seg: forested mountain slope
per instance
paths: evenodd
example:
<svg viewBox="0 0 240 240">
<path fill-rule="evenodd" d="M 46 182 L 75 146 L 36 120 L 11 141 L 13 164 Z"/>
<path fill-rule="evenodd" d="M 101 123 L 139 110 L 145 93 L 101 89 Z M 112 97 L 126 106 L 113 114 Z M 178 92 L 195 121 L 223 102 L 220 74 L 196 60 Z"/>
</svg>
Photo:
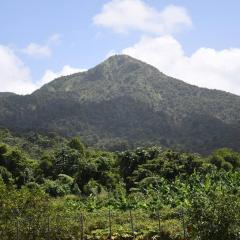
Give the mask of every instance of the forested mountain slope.
<svg viewBox="0 0 240 240">
<path fill-rule="evenodd" d="M 38 132 L 55 132 L 67 136 L 80 135 L 87 144 L 114 150 L 122 149 L 126 146 L 155 144 L 202 153 L 207 153 L 218 147 L 229 147 L 240 151 L 240 97 L 226 92 L 201 88 L 190 85 L 182 81 L 166 76 L 154 67 L 125 55 L 118 55 L 110 58 L 88 71 L 67 76 L 56 79 L 30 95 L 24 96 L 9 94 L 0 94 L 0 126 L 8 128 L 19 133 L 23 133 L 31 131 Z"/>
</svg>

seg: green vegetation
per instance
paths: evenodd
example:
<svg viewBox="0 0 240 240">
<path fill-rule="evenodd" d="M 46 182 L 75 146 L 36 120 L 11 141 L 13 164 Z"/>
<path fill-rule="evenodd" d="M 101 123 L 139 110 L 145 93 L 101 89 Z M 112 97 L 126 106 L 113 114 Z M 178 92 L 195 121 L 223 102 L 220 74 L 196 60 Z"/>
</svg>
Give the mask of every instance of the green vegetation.
<svg viewBox="0 0 240 240">
<path fill-rule="evenodd" d="M 0 130 L 0 238 L 4 240 L 11 239 L 50 239 L 54 240 L 81 239 L 105 239 L 110 237 L 114 239 L 151 239 L 176 240 L 190 239 L 195 240 L 240 240 L 240 153 L 226 148 L 218 149 L 208 156 L 175 151 L 158 147 L 138 148 L 134 150 L 119 152 L 108 152 L 87 147 L 78 137 L 68 139 L 60 137 L 54 134 L 47 136 L 36 134 L 30 134 L 20 137 L 14 136 L 7 130 Z"/>
<path fill-rule="evenodd" d="M 160 72 L 156 68 L 130 57 L 122 55 L 112 57 L 87 72 L 77 73 L 72 75 L 59 78 L 46 85 L 31 95 L 21 96 L 8 93 L 0 94 L 0 126 L 10 129 L 15 132 L 21 134 L 31 131 L 44 133 L 55 132 L 64 136 L 71 136 L 80 135 L 85 143 L 92 147 L 104 149 L 111 151 L 133 149 L 140 146 L 144 147 L 156 145 L 187 151 L 209 154 L 217 148 L 227 147 L 240 152 L 240 97 L 232 94 L 220 91 L 200 88 L 187 84 L 182 81 L 169 77 Z"/>
</svg>

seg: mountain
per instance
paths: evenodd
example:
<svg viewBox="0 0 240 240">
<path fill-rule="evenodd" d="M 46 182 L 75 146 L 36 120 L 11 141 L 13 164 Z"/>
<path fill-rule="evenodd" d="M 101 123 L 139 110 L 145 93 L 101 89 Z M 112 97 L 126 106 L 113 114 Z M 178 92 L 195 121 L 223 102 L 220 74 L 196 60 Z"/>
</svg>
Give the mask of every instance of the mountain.
<svg viewBox="0 0 240 240">
<path fill-rule="evenodd" d="M 8 92 L 0 92 L 0 98 L 11 96 L 16 95 L 14 93 Z"/>
<path fill-rule="evenodd" d="M 0 126 L 7 128 L 18 133 L 25 133 L 31 131 L 44 133 L 55 132 L 66 136 L 81 135 L 84 141 L 91 145 L 113 149 L 121 149 L 127 146 L 155 144 L 202 153 L 207 153 L 219 147 L 229 147 L 240 151 L 240 97 L 223 91 L 205 89 L 190 85 L 182 81 L 168 76 L 162 73 L 157 69 L 145 63 L 125 55 L 117 55 L 110 58 L 88 71 L 58 78 L 42 87 L 31 95 L 22 96 L 10 94 L 4 94 L 0 101 Z"/>
</svg>

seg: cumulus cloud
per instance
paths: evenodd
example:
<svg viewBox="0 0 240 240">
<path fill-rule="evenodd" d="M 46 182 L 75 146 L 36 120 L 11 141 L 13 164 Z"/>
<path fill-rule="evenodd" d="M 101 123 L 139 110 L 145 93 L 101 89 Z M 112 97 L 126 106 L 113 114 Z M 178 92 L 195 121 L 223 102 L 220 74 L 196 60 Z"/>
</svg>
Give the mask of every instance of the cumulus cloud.
<svg viewBox="0 0 240 240">
<path fill-rule="evenodd" d="M 225 49 L 218 51 L 211 48 L 198 48 L 193 54 L 189 56 L 185 53 L 182 46 L 176 39 L 171 36 L 163 36 L 159 37 L 144 37 L 134 45 L 122 50 L 122 54 L 126 54 L 146 62 L 156 67 L 161 71 L 169 75 L 185 81 L 191 84 L 206 88 L 225 90 L 240 95 L 240 49 L 234 48 Z"/>
<path fill-rule="evenodd" d="M 45 45 L 41 45 L 34 43 L 30 43 L 27 47 L 22 50 L 22 52 L 30 56 L 37 57 L 50 57 L 52 55 L 52 51 L 49 46 Z"/>
<path fill-rule="evenodd" d="M 102 11 L 93 18 L 94 24 L 104 27 L 109 28 L 119 33 L 125 33 L 131 31 L 131 30 L 154 34 L 169 34 L 179 30 L 184 27 L 188 27 L 192 25 L 192 22 L 185 8 L 173 5 L 170 5 L 161 11 L 158 10 L 148 5 L 141 0 L 112 0 L 103 6 Z"/>
<path fill-rule="evenodd" d="M 23 49 L 20 51 L 22 52 L 29 56 L 39 58 L 51 57 L 52 55 L 52 48 L 57 45 L 60 44 L 61 40 L 61 38 L 59 34 L 54 34 L 50 36 L 45 44 L 31 43 Z"/>
<path fill-rule="evenodd" d="M 35 86 L 32 82 L 30 71 L 28 67 L 17 57 L 11 49 L 5 46 L 0 45 L 0 84 L 1 88 L 0 91 L 3 92 L 13 92 L 21 94 L 31 93 L 34 89 L 35 91 Z"/>
<path fill-rule="evenodd" d="M 12 92 L 20 94 L 29 94 L 39 88 L 43 85 L 58 77 L 72 74 L 78 72 L 84 71 L 84 69 L 75 68 L 68 65 L 65 65 L 60 71 L 56 72 L 52 71 L 53 70 L 48 70 L 44 73 L 42 78 L 37 81 L 33 81 L 30 70 L 23 62 L 14 52 L 13 50 L 8 47 L 0 45 L 0 83 L 1 89 L 0 87 L 0 92 Z"/>
<path fill-rule="evenodd" d="M 66 65 L 62 68 L 63 69 L 57 72 L 55 72 L 51 70 L 47 70 L 44 74 L 40 82 L 40 84 L 41 86 L 59 77 L 68 75 L 73 74 L 79 72 L 87 71 L 85 69 L 81 69 L 72 67 L 68 65 Z"/>
</svg>

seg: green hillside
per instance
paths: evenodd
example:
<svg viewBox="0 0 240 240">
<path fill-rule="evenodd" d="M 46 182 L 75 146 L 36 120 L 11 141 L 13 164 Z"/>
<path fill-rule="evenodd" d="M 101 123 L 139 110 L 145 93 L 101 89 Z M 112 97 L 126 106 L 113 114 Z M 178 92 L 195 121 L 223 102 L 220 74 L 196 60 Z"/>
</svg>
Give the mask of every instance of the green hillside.
<svg viewBox="0 0 240 240">
<path fill-rule="evenodd" d="M 43 133 L 56 132 L 64 136 L 80 135 L 87 144 L 105 149 L 116 150 L 137 146 L 145 146 L 155 144 L 200 153 L 208 153 L 217 148 L 224 147 L 229 147 L 240 151 L 240 97 L 226 92 L 201 88 L 187 84 L 182 81 L 166 76 L 155 68 L 149 65 L 125 55 L 118 55 L 110 58 L 88 71 L 67 76 L 56 79 L 30 95 L 22 96 L 6 94 L 0 101 L 0 126 L 8 128 L 17 133 L 26 133 L 30 131 Z"/>
</svg>

